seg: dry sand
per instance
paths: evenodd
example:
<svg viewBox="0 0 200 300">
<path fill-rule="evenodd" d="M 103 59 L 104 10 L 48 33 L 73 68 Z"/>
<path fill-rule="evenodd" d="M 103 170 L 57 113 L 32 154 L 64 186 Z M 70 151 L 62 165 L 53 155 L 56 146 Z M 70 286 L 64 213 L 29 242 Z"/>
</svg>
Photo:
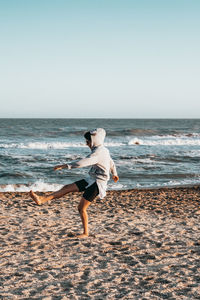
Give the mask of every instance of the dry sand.
<svg viewBox="0 0 200 300">
<path fill-rule="evenodd" d="M 38 206 L 32 201 L 27 193 L 0 193 L 0 203 L 1 207 L 0 226 L 1 249 L 0 254 L 0 299 L 116 299 L 200 299 L 200 187 L 183 188 L 148 190 L 110 191 L 104 200 L 97 200 L 88 208 L 89 218 L 89 226 L 91 237 L 81 240 L 71 237 L 73 233 L 79 234 L 82 230 L 77 208 L 80 197 L 77 193 L 68 195 L 58 200 L 47 203 L 42 206 Z"/>
</svg>

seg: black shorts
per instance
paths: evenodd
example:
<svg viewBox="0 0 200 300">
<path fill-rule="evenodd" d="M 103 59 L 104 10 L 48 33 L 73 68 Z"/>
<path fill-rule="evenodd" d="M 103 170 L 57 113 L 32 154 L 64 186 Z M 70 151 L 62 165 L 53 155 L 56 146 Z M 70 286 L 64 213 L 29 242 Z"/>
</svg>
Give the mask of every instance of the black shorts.
<svg viewBox="0 0 200 300">
<path fill-rule="evenodd" d="M 95 182 L 87 188 L 88 184 L 89 183 L 85 180 L 84 179 L 80 180 L 75 182 L 75 183 L 77 186 L 79 190 L 79 192 L 80 192 L 84 191 L 83 196 L 83 198 L 87 200 L 88 201 L 92 202 L 96 197 L 99 193 L 99 189 L 97 183 Z"/>
</svg>

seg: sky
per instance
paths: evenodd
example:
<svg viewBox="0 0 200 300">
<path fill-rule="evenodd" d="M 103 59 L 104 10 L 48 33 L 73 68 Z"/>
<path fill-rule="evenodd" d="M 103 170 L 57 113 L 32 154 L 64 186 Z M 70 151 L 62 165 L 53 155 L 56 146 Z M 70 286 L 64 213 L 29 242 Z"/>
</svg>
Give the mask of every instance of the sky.
<svg viewBox="0 0 200 300">
<path fill-rule="evenodd" d="M 64 0 L 0 0 L 0 118 L 154 118 L 200 118 L 200 0 L 194 0 Z"/>
</svg>

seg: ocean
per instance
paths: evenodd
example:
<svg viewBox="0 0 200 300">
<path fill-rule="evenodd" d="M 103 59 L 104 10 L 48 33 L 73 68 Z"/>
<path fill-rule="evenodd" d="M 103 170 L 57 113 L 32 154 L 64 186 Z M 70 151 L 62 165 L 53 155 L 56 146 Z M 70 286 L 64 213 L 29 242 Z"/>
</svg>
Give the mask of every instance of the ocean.
<svg viewBox="0 0 200 300">
<path fill-rule="evenodd" d="M 193 185 L 200 183 L 200 119 L 0 119 L 0 192 L 27 191 L 31 189 L 35 191 L 53 191 L 65 185 L 85 177 L 89 168 L 54 171 L 53 166 L 81 159 L 90 153 L 90 149 L 86 146 L 83 136 L 85 131 L 99 127 L 103 127 L 107 133 L 105 144 L 108 148 L 116 165 L 120 179 L 118 183 L 109 182 L 108 189 L 121 190 L 125 189 L 138 188 L 170 187 L 174 186 Z"/>
</svg>

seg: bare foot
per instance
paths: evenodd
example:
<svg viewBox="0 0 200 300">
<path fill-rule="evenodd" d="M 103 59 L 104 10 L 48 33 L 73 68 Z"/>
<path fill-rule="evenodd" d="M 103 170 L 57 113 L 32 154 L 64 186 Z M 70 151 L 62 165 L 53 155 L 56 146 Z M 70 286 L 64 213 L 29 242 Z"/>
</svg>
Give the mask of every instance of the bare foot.
<svg viewBox="0 0 200 300">
<path fill-rule="evenodd" d="M 80 238 L 80 239 L 84 238 L 88 238 L 88 235 L 86 234 L 80 234 L 82 235 L 77 235 L 76 238 Z"/>
<path fill-rule="evenodd" d="M 30 194 L 31 198 L 34 200 L 37 205 L 41 205 L 42 203 L 39 197 L 40 196 L 37 196 L 31 189 Z"/>
</svg>

